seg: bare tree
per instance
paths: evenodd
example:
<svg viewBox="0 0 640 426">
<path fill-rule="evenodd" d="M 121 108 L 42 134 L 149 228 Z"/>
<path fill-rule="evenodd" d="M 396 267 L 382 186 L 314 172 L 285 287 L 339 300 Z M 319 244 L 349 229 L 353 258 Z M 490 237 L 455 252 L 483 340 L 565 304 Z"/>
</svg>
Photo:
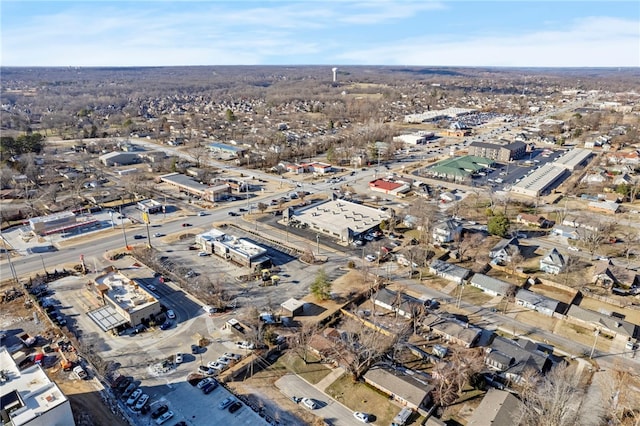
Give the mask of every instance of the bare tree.
<svg viewBox="0 0 640 426">
<path fill-rule="evenodd" d="M 290 350 L 301 358 L 305 364 L 308 364 L 308 357 L 310 346 L 309 346 L 314 335 L 316 335 L 319 331 L 318 323 L 304 322 L 297 332 L 289 337 L 288 342 Z"/>
<path fill-rule="evenodd" d="M 455 402 L 462 395 L 464 388 L 469 382 L 472 377 L 480 372 L 485 368 L 483 352 L 480 348 L 473 348 L 471 349 L 453 349 L 447 361 L 438 362 L 434 367 L 432 374 L 435 379 L 433 384 L 437 387 L 434 392 L 434 399 L 437 405 L 448 406 Z"/>
<path fill-rule="evenodd" d="M 608 238 L 613 228 L 612 224 L 600 222 L 592 226 L 587 226 L 579 227 L 577 232 L 579 239 L 583 244 L 593 259 L 595 253 Z"/>
<path fill-rule="evenodd" d="M 523 404 L 516 423 L 525 426 L 562 426 L 585 425 L 596 425 L 601 424 L 601 410 L 593 401 L 590 405 L 585 404 L 585 386 L 580 380 L 580 376 L 576 374 L 575 370 L 565 362 L 556 366 L 544 377 L 532 377 L 535 383 L 530 383 L 521 390 L 520 394 Z"/>
<path fill-rule="evenodd" d="M 637 392 L 629 391 L 634 384 L 633 378 L 630 373 L 619 368 L 615 367 L 602 374 L 598 374 L 596 382 L 601 392 L 601 399 L 604 403 L 605 419 L 608 425 L 639 424 L 640 420 L 640 396 Z M 629 423 L 624 421 L 631 419 Z"/>
<path fill-rule="evenodd" d="M 354 381 L 358 379 L 361 375 L 390 349 L 394 343 L 394 339 L 371 328 L 365 325 L 360 320 L 350 319 L 344 323 L 344 337 L 340 345 L 335 345 L 332 349 L 332 356 L 342 364 L 351 375 Z"/>
<path fill-rule="evenodd" d="M 480 233 L 472 233 L 468 232 L 464 234 L 464 236 L 458 246 L 458 251 L 460 256 L 459 261 L 462 262 L 465 260 L 465 255 L 471 252 L 472 256 L 476 254 L 477 249 L 483 244 L 484 238 Z"/>
</svg>

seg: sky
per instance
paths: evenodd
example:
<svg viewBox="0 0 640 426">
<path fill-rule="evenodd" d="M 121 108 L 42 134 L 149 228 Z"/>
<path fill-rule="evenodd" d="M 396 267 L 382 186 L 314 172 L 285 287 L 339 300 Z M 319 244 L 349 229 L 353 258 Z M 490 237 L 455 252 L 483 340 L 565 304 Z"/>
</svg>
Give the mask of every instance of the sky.
<svg viewBox="0 0 640 426">
<path fill-rule="evenodd" d="M 640 1 L 466 1 L 384 0 L 216 1 L 149 0 L 145 1 L 56 1 L 0 0 L 0 66 L 135 66 L 242 65 L 332 65 L 481 66 L 519 67 L 640 67 Z"/>
</svg>

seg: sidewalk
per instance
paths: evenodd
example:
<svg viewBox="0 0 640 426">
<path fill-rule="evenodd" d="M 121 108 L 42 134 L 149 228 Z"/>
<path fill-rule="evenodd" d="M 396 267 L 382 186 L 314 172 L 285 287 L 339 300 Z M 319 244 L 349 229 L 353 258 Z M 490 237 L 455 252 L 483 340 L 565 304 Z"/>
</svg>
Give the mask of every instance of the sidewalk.
<svg viewBox="0 0 640 426">
<path fill-rule="evenodd" d="M 328 387 L 346 372 L 342 367 L 336 367 L 324 378 L 314 385 L 317 389 L 323 392 Z"/>
</svg>

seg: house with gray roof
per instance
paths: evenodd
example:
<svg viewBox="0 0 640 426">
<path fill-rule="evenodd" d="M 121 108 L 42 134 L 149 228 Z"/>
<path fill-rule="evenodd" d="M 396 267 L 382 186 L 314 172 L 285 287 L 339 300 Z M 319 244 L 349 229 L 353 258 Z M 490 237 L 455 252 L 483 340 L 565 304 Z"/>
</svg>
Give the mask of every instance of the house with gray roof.
<svg viewBox="0 0 640 426">
<path fill-rule="evenodd" d="M 586 325 L 590 325 L 599 330 L 622 342 L 640 338 L 640 327 L 617 316 L 613 316 L 612 313 L 603 313 L 581 308 L 576 305 L 571 305 L 566 315 L 572 320 L 578 321 Z"/>
<path fill-rule="evenodd" d="M 480 273 L 476 273 L 471 279 L 469 283 L 473 286 L 478 288 L 482 290 L 486 293 L 495 296 L 504 295 L 508 293 L 512 287 L 516 286 L 515 285 Z"/>
<path fill-rule="evenodd" d="M 495 336 L 488 349 L 485 358 L 485 363 L 492 368 L 500 372 L 502 376 L 516 383 L 521 381 L 524 373 L 528 370 L 532 370 L 540 374 L 546 373 L 552 366 L 552 361 L 548 354 L 530 345 L 530 341 L 524 339 L 512 340 L 499 336 Z"/>
<path fill-rule="evenodd" d="M 487 392 L 467 423 L 467 426 L 509 426 L 517 424 L 516 418 L 518 418 L 522 405 L 519 399 L 514 396 L 511 392 L 490 388 Z"/>
<path fill-rule="evenodd" d="M 497 259 L 506 262 L 510 261 L 511 257 L 512 256 L 520 252 L 519 241 L 516 237 L 508 239 L 503 239 L 496 244 L 490 251 L 489 256 L 492 259 Z"/>
<path fill-rule="evenodd" d="M 99 161 L 103 163 L 106 166 L 129 165 L 141 162 L 140 161 L 140 154 L 137 152 L 132 152 L 114 151 L 109 153 L 99 156 Z"/>
<path fill-rule="evenodd" d="M 408 319 L 412 318 L 417 309 L 424 307 L 424 302 L 416 298 L 401 292 L 396 292 L 383 287 L 375 296 L 374 300 L 374 304 L 388 310 L 396 313 Z"/>
<path fill-rule="evenodd" d="M 540 261 L 540 270 L 547 273 L 552 274 L 558 274 L 563 271 L 566 265 L 566 262 L 563 255 L 555 248 L 552 248 Z"/>
<path fill-rule="evenodd" d="M 436 387 L 428 383 L 428 376 L 401 368 L 394 368 L 380 364 L 372 367 L 364 374 L 363 378 L 365 382 L 387 394 L 394 400 L 412 409 L 427 408 L 431 401 L 430 394 Z"/>
<path fill-rule="evenodd" d="M 450 281 L 460 284 L 470 276 L 472 272 L 469 269 L 456 265 L 438 259 L 434 259 L 429 266 L 429 272 L 433 274 L 444 278 Z"/>
<path fill-rule="evenodd" d="M 464 347 L 469 348 L 477 344 L 482 334 L 482 329 L 476 327 L 452 317 L 448 317 L 431 314 L 425 317 L 422 324 L 429 331 L 440 336 L 446 341 L 460 345 Z"/>
<path fill-rule="evenodd" d="M 551 316 L 557 311 L 560 301 L 523 289 L 519 289 L 515 295 L 515 300 L 517 305 L 522 306 L 528 309 L 534 310 L 548 316 Z"/>
<path fill-rule="evenodd" d="M 436 224 L 433 229 L 432 234 L 435 242 L 443 243 L 447 243 L 452 242 L 459 238 L 462 232 L 462 224 L 458 221 L 454 219 L 447 219 Z"/>
</svg>

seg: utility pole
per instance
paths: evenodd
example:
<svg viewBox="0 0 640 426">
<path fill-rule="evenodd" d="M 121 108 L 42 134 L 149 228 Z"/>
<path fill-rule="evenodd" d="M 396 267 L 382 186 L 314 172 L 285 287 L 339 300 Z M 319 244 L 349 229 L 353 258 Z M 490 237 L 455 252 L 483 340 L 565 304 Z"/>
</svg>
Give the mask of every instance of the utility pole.
<svg viewBox="0 0 640 426">
<path fill-rule="evenodd" d="M 125 245 L 125 249 L 129 250 L 128 249 L 128 244 L 126 236 L 125 228 L 124 223 L 124 217 L 122 214 L 122 205 L 120 205 L 120 216 L 121 224 L 123 235 Z"/>
<path fill-rule="evenodd" d="M 319 237 L 319 233 L 316 234 L 317 249 L 317 253 L 319 256 L 320 252 Z"/>
<path fill-rule="evenodd" d="M 596 329 L 595 331 L 595 335 L 594 342 L 592 348 L 590 352 L 589 359 L 592 359 L 595 351 L 595 349 L 599 334 L 600 334 L 600 329 Z"/>
<path fill-rule="evenodd" d="M 43 255 L 40 255 L 41 260 L 43 268 L 43 270 L 46 276 L 47 275 L 48 275 L 45 264 L 44 260 Z"/>
</svg>

